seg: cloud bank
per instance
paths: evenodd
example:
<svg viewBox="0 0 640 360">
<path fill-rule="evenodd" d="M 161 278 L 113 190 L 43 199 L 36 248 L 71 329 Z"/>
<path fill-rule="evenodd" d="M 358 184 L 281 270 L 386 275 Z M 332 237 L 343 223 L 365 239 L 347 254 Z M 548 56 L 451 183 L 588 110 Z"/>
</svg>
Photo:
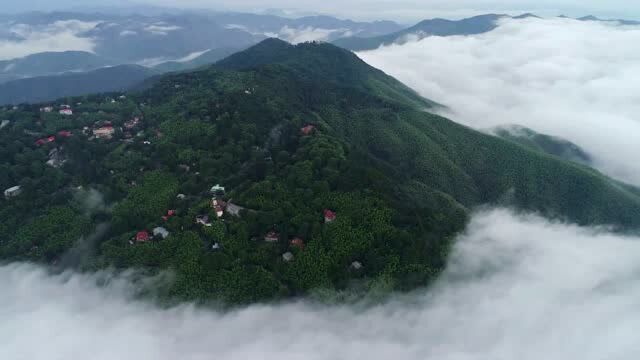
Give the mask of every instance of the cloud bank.
<svg viewBox="0 0 640 360">
<path fill-rule="evenodd" d="M 50 52 L 69 51 L 71 50 L 93 52 L 95 46 L 95 42 L 92 38 L 80 36 L 81 34 L 94 28 L 100 23 L 96 22 L 85 22 L 77 20 L 56 21 L 56 22 L 42 26 L 34 26 L 23 24 L 0 24 L 0 27 L 7 27 L 10 38 L 0 38 L 0 60 L 5 60 L 22 57 L 41 52 Z"/>
<path fill-rule="evenodd" d="M 398 297 L 378 306 L 368 308 L 353 306 L 323 307 L 306 303 L 254 306 L 228 313 L 221 313 L 186 305 L 171 309 L 161 309 L 131 299 L 134 288 L 126 277 L 110 278 L 104 274 L 88 276 L 69 273 L 53 276 L 34 266 L 22 264 L 0 266 L 0 283 L 4 285 L 0 301 L 0 359 L 133 359 L 137 360 L 202 359 L 382 359 L 495 360 L 636 359 L 640 351 L 635 335 L 640 323 L 636 305 L 640 294 L 640 239 L 612 235 L 601 229 L 591 229 L 550 222 L 534 216 L 517 215 L 505 210 L 493 210 L 477 214 L 454 248 L 447 271 L 431 290 Z M 105 288 L 95 287 L 96 278 L 110 284 Z"/>
<path fill-rule="evenodd" d="M 354 35 L 349 29 L 328 29 L 309 27 L 292 28 L 292 27 L 285 26 L 279 31 L 278 37 L 294 44 L 313 41 L 329 41 L 331 38 L 346 37 Z"/>
<path fill-rule="evenodd" d="M 445 115 L 457 121 L 476 128 L 483 129 L 504 124 L 519 124 L 540 132 L 565 138 L 579 145 L 594 156 L 597 168 L 618 179 L 640 185 L 640 162 L 636 161 L 640 148 L 637 136 L 640 132 L 640 81 L 640 49 L 632 44 L 640 42 L 640 27 L 625 27 L 610 23 L 588 22 L 560 19 L 507 20 L 494 31 L 479 36 L 431 37 L 401 45 L 394 45 L 359 54 L 365 61 L 399 79 L 426 97 L 449 106 L 452 112 Z"/>
</svg>

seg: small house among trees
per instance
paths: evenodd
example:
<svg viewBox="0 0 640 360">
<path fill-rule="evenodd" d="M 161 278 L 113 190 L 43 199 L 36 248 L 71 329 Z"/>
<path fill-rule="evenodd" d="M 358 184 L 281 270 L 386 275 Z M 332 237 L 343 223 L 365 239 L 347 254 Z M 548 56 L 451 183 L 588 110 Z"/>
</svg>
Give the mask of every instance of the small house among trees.
<svg viewBox="0 0 640 360">
<path fill-rule="evenodd" d="M 163 227 L 155 227 L 157 228 L 153 229 L 153 233 L 154 237 L 161 237 L 162 239 L 166 239 L 169 235 L 170 234 L 168 230 Z"/>
<path fill-rule="evenodd" d="M 324 210 L 324 215 L 325 223 L 330 223 L 336 220 L 337 215 L 336 214 L 334 211 L 327 209 Z"/>
<path fill-rule="evenodd" d="M 280 234 L 275 231 L 271 231 L 265 235 L 264 240 L 267 242 L 276 242 L 279 240 Z"/>
<path fill-rule="evenodd" d="M 303 250 L 305 246 L 304 240 L 298 237 L 296 237 L 290 241 L 290 246 L 298 249 Z"/>
<path fill-rule="evenodd" d="M 211 227 L 212 225 L 210 222 L 209 216 L 207 215 L 198 215 L 195 220 L 196 224 L 199 224 L 207 227 Z"/>
<path fill-rule="evenodd" d="M 6 199 L 10 199 L 19 196 L 22 192 L 21 186 L 15 186 L 10 188 L 9 188 L 4 191 L 4 195 Z"/>
<path fill-rule="evenodd" d="M 215 195 L 221 195 L 225 194 L 225 187 L 224 187 L 219 184 L 214 185 L 216 186 L 211 187 L 210 192 Z"/>
<path fill-rule="evenodd" d="M 151 240 L 149 233 L 145 230 L 137 233 L 135 238 L 136 240 L 136 242 L 142 243 L 147 242 Z"/>
<path fill-rule="evenodd" d="M 294 255 L 290 252 L 287 252 L 283 254 L 282 257 L 285 262 L 290 262 L 294 259 Z"/>
<path fill-rule="evenodd" d="M 301 128 L 301 133 L 306 136 L 307 136 L 311 135 L 316 128 L 315 126 L 311 124 L 307 124 L 307 125 Z"/>
</svg>

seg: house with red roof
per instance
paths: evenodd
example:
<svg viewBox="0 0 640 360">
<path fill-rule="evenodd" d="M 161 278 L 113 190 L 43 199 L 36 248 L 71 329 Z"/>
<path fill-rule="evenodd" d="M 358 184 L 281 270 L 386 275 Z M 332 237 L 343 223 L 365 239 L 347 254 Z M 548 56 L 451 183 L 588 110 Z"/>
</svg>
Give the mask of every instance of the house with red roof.
<svg viewBox="0 0 640 360">
<path fill-rule="evenodd" d="M 162 216 L 162 218 L 165 222 L 169 220 L 172 217 L 176 215 L 176 210 L 168 210 L 166 215 Z"/>
<path fill-rule="evenodd" d="M 327 209 L 324 210 L 324 215 L 325 223 L 330 223 L 336 220 L 337 215 L 336 214 L 334 211 Z"/>
<path fill-rule="evenodd" d="M 298 237 L 296 237 L 290 241 L 290 246 L 293 247 L 303 250 L 305 246 L 304 240 Z"/>
<path fill-rule="evenodd" d="M 104 126 L 93 130 L 93 135 L 101 139 L 112 139 L 114 132 L 115 134 L 115 130 L 112 125 L 106 125 Z"/>
<path fill-rule="evenodd" d="M 311 124 L 307 124 L 307 125 L 301 128 L 301 133 L 306 136 L 307 136 L 311 135 L 316 128 L 315 126 Z"/>
<path fill-rule="evenodd" d="M 58 132 L 58 136 L 63 138 L 67 138 L 72 136 L 73 135 L 71 131 L 65 130 L 63 130 Z"/>
<path fill-rule="evenodd" d="M 42 138 L 36 141 L 36 144 L 39 145 L 43 145 L 47 143 L 51 143 L 55 142 L 56 138 L 56 137 L 52 135 L 45 138 Z"/>
<path fill-rule="evenodd" d="M 151 240 L 150 235 L 148 232 L 149 231 L 144 230 L 137 233 L 135 238 L 136 240 L 136 242 L 147 242 Z"/>
</svg>

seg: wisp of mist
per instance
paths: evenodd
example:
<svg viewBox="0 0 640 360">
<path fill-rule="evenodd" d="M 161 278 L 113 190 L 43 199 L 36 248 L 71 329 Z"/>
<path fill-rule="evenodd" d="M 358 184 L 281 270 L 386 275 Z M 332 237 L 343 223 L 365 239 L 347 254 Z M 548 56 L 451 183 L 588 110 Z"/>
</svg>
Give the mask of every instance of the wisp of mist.
<svg viewBox="0 0 640 360">
<path fill-rule="evenodd" d="M 639 239 L 611 234 L 602 229 L 593 229 L 552 222 L 532 215 L 517 215 L 506 210 L 497 209 L 476 214 L 465 232 L 456 240 L 447 269 L 438 281 L 429 289 L 395 297 L 377 306 L 321 306 L 303 302 L 274 305 L 256 305 L 227 313 L 186 305 L 165 310 L 133 299 L 130 285 L 125 278 L 110 282 L 108 287 L 96 287 L 96 275 L 63 274 L 51 275 L 37 266 L 26 264 L 10 264 L 0 267 L 0 283 L 4 284 L 0 297 L 0 359 L 125 359 L 142 360 L 205 359 L 378 359 L 498 360 L 636 359 L 640 352 L 637 331 L 640 327 L 640 244 Z"/>
<path fill-rule="evenodd" d="M 594 166 L 608 175 L 640 186 L 640 162 L 635 160 L 640 150 L 640 142 L 636 140 L 640 131 L 640 48 L 632 44 L 640 43 L 640 26 L 621 26 L 615 22 L 580 21 L 569 19 L 529 19 L 520 20 L 504 20 L 495 31 L 475 36 L 431 37 L 360 53 L 360 57 L 370 64 L 397 78 L 424 96 L 449 107 L 442 114 L 463 124 L 482 130 L 501 125 L 516 124 L 528 127 L 536 131 L 565 138 L 584 148 L 595 160 Z"/>
</svg>

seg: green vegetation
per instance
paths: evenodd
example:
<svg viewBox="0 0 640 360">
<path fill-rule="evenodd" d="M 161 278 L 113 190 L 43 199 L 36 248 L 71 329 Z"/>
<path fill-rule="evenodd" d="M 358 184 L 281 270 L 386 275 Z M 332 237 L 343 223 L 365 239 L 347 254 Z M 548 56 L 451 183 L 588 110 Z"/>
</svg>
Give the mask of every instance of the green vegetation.
<svg viewBox="0 0 640 360">
<path fill-rule="evenodd" d="M 626 230 L 640 225 L 640 191 L 614 182 L 591 169 L 499 138 L 480 133 L 422 110 L 433 106 L 400 83 L 363 63 L 353 54 L 330 45 L 313 43 L 294 46 L 272 39 L 205 69 L 158 78 L 139 94 L 82 97 L 64 101 L 74 105 L 74 116 L 39 112 L 39 107 L 25 106 L 0 112 L 0 118 L 11 122 L 0 131 L 0 186 L 22 185 L 21 195 L 0 202 L 0 256 L 8 260 L 27 259 L 55 263 L 66 249 L 90 236 L 98 223 L 110 222 L 110 229 L 98 239 L 85 270 L 107 267 L 143 269 L 151 274 L 168 271 L 173 281 L 160 292 L 166 299 L 216 301 L 239 304 L 348 289 L 375 294 L 396 290 L 407 290 L 428 284 L 443 268 L 452 238 L 463 229 L 471 209 L 484 204 L 502 204 L 564 218 L 582 224 L 612 224 Z M 209 189 L 218 183 L 226 187 L 227 211 L 219 219 Z M 52 147 L 57 147 L 67 161 L 59 168 L 45 165 Z M 70 129 L 75 135 L 37 146 L 36 139 Z M 90 132 L 110 124 L 115 128 L 112 139 L 95 139 Z M 146 242 L 145 233 L 161 227 L 170 233 Z M 92 199 L 77 187 L 97 189 L 105 198 Z M 325 209 L 336 213 L 335 221 L 325 221 Z"/>
</svg>

